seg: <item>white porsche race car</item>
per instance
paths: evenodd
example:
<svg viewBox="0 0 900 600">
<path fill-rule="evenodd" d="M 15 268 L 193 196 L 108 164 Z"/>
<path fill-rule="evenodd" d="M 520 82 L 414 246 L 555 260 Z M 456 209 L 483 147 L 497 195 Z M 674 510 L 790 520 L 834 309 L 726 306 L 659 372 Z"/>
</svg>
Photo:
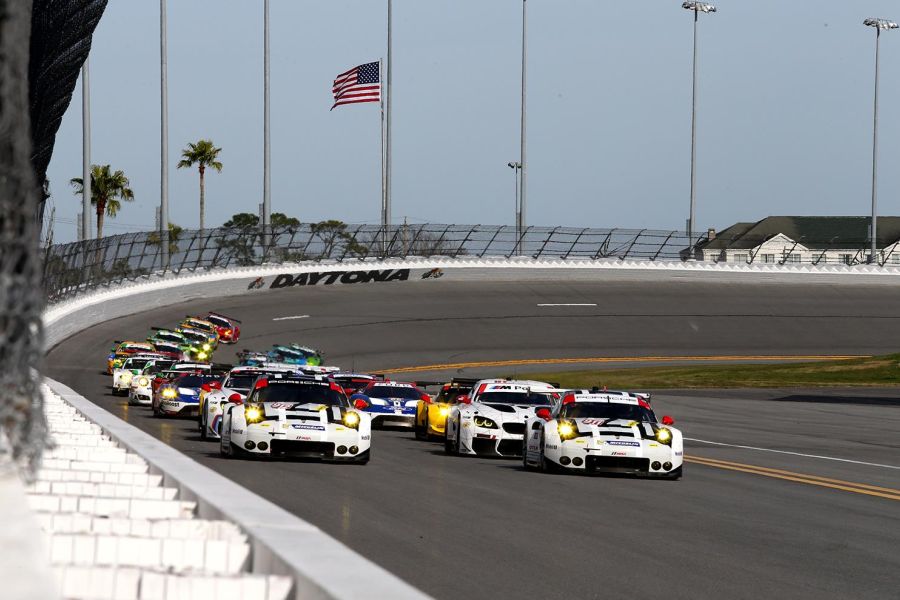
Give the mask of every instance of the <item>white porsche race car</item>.
<svg viewBox="0 0 900 600">
<path fill-rule="evenodd" d="M 298 374 L 297 366 L 273 367 L 267 366 L 239 366 L 232 369 L 221 384 L 212 382 L 206 385 L 209 389 L 202 388 L 200 399 L 198 425 L 201 437 L 203 440 L 220 438 L 220 429 L 222 417 L 222 407 L 232 395 L 237 394 L 243 401 L 249 393 L 258 377 L 267 375 L 284 374 Z"/>
<path fill-rule="evenodd" d="M 639 395 L 622 392 L 594 391 L 568 392 L 560 404 L 552 410 L 542 409 L 526 421 L 528 435 L 523 460 L 526 469 L 537 468 L 547 471 L 564 470 L 581 473 L 601 472 L 631 474 L 661 478 L 678 479 L 682 476 L 683 460 L 683 439 L 681 431 L 672 427 L 674 420 L 665 415 L 660 423 L 647 401 Z"/>
<path fill-rule="evenodd" d="M 244 453 L 255 455 L 312 458 L 365 464 L 369 461 L 371 441 L 371 419 L 368 414 L 353 409 L 339 385 L 322 376 L 271 376 L 258 379 L 246 400 L 242 400 L 239 394 L 233 394 L 222 408 L 223 413 L 221 429 L 220 451 L 223 456 L 231 457 Z"/>
<path fill-rule="evenodd" d="M 561 391 L 547 383 L 535 381 L 491 379 L 479 381 L 474 385 L 471 398 L 462 396 L 458 399 L 458 403 L 451 408 L 446 427 L 445 452 L 452 454 L 473 454 L 491 456 L 518 457 L 522 455 L 526 418 L 535 415 L 536 409 L 554 407 L 561 399 Z"/>
<path fill-rule="evenodd" d="M 120 367 L 114 368 L 112 374 L 112 395 L 128 394 L 134 377 L 138 376 L 148 362 L 162 358 L 162 354 L 140 353 L 133 355 L 125 360 Z"/>
</svg>

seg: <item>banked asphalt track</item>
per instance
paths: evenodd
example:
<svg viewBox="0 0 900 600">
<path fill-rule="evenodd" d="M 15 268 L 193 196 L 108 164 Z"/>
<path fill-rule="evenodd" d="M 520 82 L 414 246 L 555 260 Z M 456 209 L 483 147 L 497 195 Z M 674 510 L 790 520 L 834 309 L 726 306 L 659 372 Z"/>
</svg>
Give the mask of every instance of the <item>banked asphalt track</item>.
<svg viewBox="0 0 900 600">
<path fill-rule="evenodd" d="M 364 371 L 422 365 L 539 358 L 675 356 L 875 354 L 897 351 L 900 334 L 896 286 L 709 283 L 692 281 L 462 282 L 448 277 L 437 281 L 287 289 L 212 301 L 200 300 L 101 323 L 49 351 L 47 373 L 131 423 L 310 522 L 437 598 L 898 598 L 900 578 L 900 390 L 660 392 L 653 397 L 658 414 L 673 414 L 688 440 L 684 480 L 677 482 L 524 473 L 518 461 L 448 457 L 438 444 L 415 441 L 408 431 L 376 431 L 368 466 L 221 460 L 216 444 L 200 442 L 193 421 L 153 419 L 148 409 L 128 407 L 122 398 L 109 395 L 109 377 L 99 373 L 112 339 L 141 338 L 150 326 L 172 324 L 187 314 L 213 309 L 243 319 L 243 337 L 237 347 L 264 348 L 274 342 L 297 341 L 324 349 L 329 363 Z M 522 367 L 468 369 L 462 373 L 507 375 Z M 396 376 L 434 379 L 456 371 Z M 233 360 L 232 348 L 224 346 L 215 360 Z M 586 303 L 598 306 L 537 306 Z"/>
</svg>

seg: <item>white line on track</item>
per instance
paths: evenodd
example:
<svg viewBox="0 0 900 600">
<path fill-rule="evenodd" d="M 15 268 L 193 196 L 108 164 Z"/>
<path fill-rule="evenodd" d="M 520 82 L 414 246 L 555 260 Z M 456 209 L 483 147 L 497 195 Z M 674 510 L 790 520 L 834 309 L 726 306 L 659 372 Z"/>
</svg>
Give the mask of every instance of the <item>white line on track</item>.
<svg viewBox="0 0 900 600">
<path fill-rule="evenodd" d="M 298 315 L 294 316 L 289 316 L 273 318 L 272 320 L 275 321 L 291 320 L 309 318 L 309 315 Z"/>
<path fill-rule="evenodd" d="M 873 463 L 848 459 L 833 457 L 800 453 L 780 450 L 724 443 L 685 437 L 684 440 L 713 445 L 761 451 L 798 456 L 803 457 L 842 462 L 891 469 L 900 470 L 900 466 Z"/>
<path fill-rule="evenodd" d="M 595 303 L 540 303 L 536 305 L 539 307 L 594 307 L 598 305 Z"/>
</svg>

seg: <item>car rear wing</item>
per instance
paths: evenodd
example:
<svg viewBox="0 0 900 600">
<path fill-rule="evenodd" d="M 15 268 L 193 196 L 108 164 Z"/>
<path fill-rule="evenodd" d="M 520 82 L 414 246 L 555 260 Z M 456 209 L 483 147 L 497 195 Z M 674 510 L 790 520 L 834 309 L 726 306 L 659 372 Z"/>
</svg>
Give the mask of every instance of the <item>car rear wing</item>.
<svg viewBox="0 0 900 600">
<path fill-rule="evenodd" d="M 211 312 L 207 313 L 211 316 L 216 316 L 237 323 L 241 323 L 241 321 L 235 318 L 221 314 L 221 313 Z"/>
</svg>

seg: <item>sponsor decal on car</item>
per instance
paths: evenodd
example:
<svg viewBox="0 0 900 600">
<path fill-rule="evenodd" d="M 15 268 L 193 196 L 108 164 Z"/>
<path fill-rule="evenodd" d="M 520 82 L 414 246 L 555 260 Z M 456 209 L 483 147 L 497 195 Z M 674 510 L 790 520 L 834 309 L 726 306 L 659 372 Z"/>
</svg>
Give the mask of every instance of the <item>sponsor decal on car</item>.
<svg viewBox="0 0 900 600">
<path fill-rule="evenodd" d="M 290 274 L 279 274 L 270 285 L 270 289 L 276 289 L 295 286 L 324 285 L 332 285 L 338 282 L 342 284 L 348 284 L 378 282 L 405 281 L 409 279 L 410 269 L 388 269 L 386 270 L 352 271 L 337 271 L 302 273 L 294 275 Z"/>
<path fill-rule="evenodd" d="M 675 454 L 675 456 L 683 456 L 683 451 L 676 451 Z"/>
<path fill-rule="evenodd" d="M 606 444 L 616 446 L 622 446 L 639 447 L 640 443 L 636 442 L 622 441 L 607 441 Z"/>
<path fill-rule="evenodd" d="M 319 425 L 313 425 L 295 424 L 291 427 L 295 429 L 305 430 L 309 430 L 324 431 L 326 427 Z"/>
</svg>

